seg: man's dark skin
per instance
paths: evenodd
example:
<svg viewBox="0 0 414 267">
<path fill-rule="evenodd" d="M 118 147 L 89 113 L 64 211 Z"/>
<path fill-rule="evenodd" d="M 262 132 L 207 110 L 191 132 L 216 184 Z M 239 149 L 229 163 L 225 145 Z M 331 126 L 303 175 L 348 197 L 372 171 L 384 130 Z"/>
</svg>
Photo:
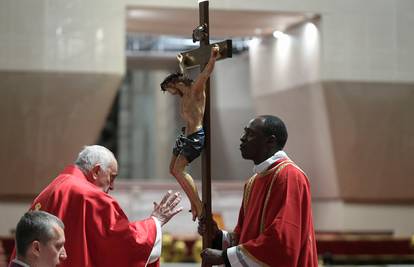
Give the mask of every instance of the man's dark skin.
<svg viewBox="0 0 414 267">
<path fill-rule="evenodd" d="M 256 164 L 259 164 L 266 160 L 277 152 L 280 148 L 277 144 L 277 139 L 275 135 L 269 135 L 265 133 L 263 129 L 265 120 L 261 115 L 251 120 L 244 129 L 244 132 L 240 140 L 241 142 L 240 146 L 241 154 L 244 159 L 251 160 Z M 220 265 L 225 263 L 222 250 L 208 248 L 201 251 L 201 257 L 203 258 L 203 262 L 214 265 Z M 205 220 L 200 219 L 198 231 L 201 236 L 205 231 Z M 213 240 L 218 235 L 220 230 L 215 222 L 213 220 Z"/>
</svg>

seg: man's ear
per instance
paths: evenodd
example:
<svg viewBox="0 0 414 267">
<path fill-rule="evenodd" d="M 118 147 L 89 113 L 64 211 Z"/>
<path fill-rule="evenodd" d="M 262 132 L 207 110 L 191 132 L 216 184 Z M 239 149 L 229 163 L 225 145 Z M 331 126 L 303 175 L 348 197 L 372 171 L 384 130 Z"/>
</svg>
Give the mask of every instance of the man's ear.
<svg viewBox="0 0 414 267">
<path fill-rule="evenodd" d="M 35 257 L 40 257 L 40 248 L 41 250 L 40 246 L 40 242 L 36 240 L 32 242 L 29 249 L 30 249 L 32 255 L 37 256 Z"/>
<path fill-rule="evenodd" d="M 268 137 L 267 143 L 268 142 L 270 144 L 276 144 L 277 143 L 277 139 L 275 135 L 271 135 L 269 136 Z"/>
<path fill-rule="evenodd" d="M 101 168 L 99 164 L 95 165 L 91 170 L 91 177 L 93 180 L 97 180 L 97 179 L 99 175 L 99 171 L 100 173 Z"/>
</svg>

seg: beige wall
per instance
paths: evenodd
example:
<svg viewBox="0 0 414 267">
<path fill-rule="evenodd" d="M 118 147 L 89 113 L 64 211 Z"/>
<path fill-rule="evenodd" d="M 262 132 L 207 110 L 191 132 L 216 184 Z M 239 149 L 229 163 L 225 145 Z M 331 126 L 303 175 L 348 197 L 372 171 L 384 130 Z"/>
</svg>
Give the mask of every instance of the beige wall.
<svg viewBox="0 0 414 267">
<path fill-rule="evenodd" d="M 0 190 L 0 196 L 29 197 L 37 193 L 66 165 L 74 161 L 77 153 L 84 144 L 96 143 L 112 103 L 124 71 L 124 5 L 110 1 L 36 1 L 6 0 L 0 2 L 0 111 L 3 129 L 0 133 L 0 144 L 2 148 L 0 155 L 3 180 Z"/>
<path fill-rule="evenodd" d="M 12 0 L 0 1 L 0 69 L 7 70 L 26 70 L 59 72 L 64 71 L 109 73 L 122 74 L 124 70 L 124 14 L 125 10 L 122 3 L 105 0 L 79 1 L 65 1 L 61 0 L 51 1 L 42 0 L 36 1 Z"/>
<path fill-rule="evenodd" d="M 119 75 L 101 74 L 37 72 L 0 71 L 0 111 L 2 123 L 2 130 L 0 134 L 0 158 L 2 174 L 2 185 L 0 189 L 0 196 L 30 196 L 39 192 L 66 165 L 74 162 L 79 151 L 84 145 L 96 142 L 98 138 L 120 82 Z"/>
<path fill-rule="evenodd" d="M 414 134 L 413 116 L 414 112 L 414 84 L 394 83 L 350 82 L 323 82 L 324 93 L 329 120 L 330 132 L 333 141 L 334 155 L 342 199 L 353 201 L 367 201 L 372 202 L 391 201 L 414 203 L 414 181 L 412 177 L 414 170 L 413 160 L 414 146 L 413 138 Z"/>
<path fill-rule="evenodd" d="M 412 15 L 414 8 L 414 2 L 407 0 L 399 1 L 357 1 L 336 1 L 332 5 L 333 9 L 323 14 L 322 32 L 323 38 L 322 67 L 322 79 L 327 80 L 381 81 L 386 82 L 409 82 L 414 80 L 414 55 L 411 49 L 414 45 L 414 35 L 408 34 L 414 21 Z"/>
<path fill-rule="evenodd" d="M 15 228 L 20 218 L 27 210 L 30 206 L 30 202 L 9 202 L 11 201 L 6 202 L 0 201 L 0 209 L 2 213 L 2 216 L 0 216 L 0 237 L 10 237 L 12 236 L 12 232 Z"/>
</svg>

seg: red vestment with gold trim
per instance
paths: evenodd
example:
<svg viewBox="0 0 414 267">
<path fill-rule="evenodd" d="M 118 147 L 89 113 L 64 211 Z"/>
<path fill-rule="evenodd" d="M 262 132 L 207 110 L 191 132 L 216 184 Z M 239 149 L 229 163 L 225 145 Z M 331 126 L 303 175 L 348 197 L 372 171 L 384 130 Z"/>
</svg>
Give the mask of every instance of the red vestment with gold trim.
<svg viewBox="0 0 414 267">
<path fill-rule="evenodd" d="M 318 262 L 311 207 L 311 198 L 309 182 L 305 174 L 289 159 L 283 159 L 276 162 L 266 171 L 251 178 L 246 184 L 242 206 L 240 210 L 238 222 L 234 232 L 239 238 L 239 244 L 246 255 L 256 261 L 259 265 L 281 267 L 318 267 Z"/>
</svg>

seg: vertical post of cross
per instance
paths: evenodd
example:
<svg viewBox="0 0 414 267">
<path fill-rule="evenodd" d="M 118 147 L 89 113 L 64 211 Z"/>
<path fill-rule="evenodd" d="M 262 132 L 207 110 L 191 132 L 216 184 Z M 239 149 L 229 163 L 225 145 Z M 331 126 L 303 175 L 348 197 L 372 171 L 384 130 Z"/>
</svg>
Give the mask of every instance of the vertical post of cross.
<svg viewBox="0 0 414 267">
<path fill-rule="evenodd" d="M 211 138 L 210 115 L 210 77 L 206 83 L 206 101 L 203 125 L 206 133 L 205 144 L 205 148 L 202 157 L 202 200 L 204 208 L 206 223 L 206 231 L 203 237 L 203 249 L 207 248 L 211 248 L 212 244 L 212 221 L 211 198 Z M 209 0 L 199 0 L 199 20 L 200 26 L 205 26 L 205 35 L 203 35 L 200 41 L 200 47 L 208 46 L 210 42 L 209 37 Z M 207 264 L 203 262 L 202 265 L 203 267 L 207 267 Z M 203 64 L 200 69 L 203 70 L 206 64 Z"/>
</svg>

